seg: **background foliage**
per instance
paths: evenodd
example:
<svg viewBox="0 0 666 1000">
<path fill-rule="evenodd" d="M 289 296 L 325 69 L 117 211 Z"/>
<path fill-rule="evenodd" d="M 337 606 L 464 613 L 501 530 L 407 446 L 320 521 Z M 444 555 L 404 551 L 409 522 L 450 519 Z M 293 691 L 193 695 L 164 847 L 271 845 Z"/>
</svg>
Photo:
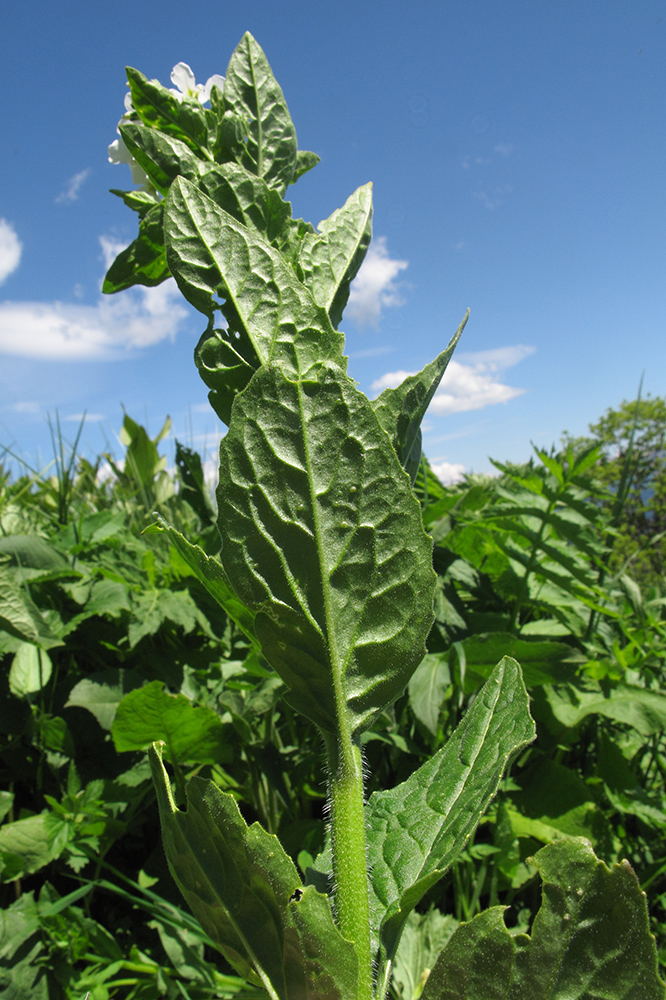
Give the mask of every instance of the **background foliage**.
<svg viewBox="0 0 666 1000">
<path fill-rule="evenodd" d="M 281 700 L 282 684 L 204 590 L 167 534 L 142 534 L 156 510 L 211 555 L 218 546 L 213 510 L 199 455 L 178 443 L 174 470 L 159 451 L 170 424 L 153 439 L 126 414 L 121 432 L 126 454 L 104 482 L 99 476 L 105 457 L 92 464 L 65 445 L 56 425 L 55 475 L 0 470 L 0 903 L 0 997 L 82 998 L 89 989 L 93 998 L 222 997 L 259 995 L 226 969 L 195 922 L 182 908 L 160 847 L 157 808 L 144 748 L 153 738 L 164 738 L 180 797 L 188 777 L 199 773 L 235 795 L 244 816 L 277 833 L 303 873 L 323 846 L 325 785 L 318 735 Z M 415 485 L 435 547 L 437 614 L 425 657 L 402 696 L 363 737 L 373 792 L 402 782 L 448 738 L 497 660 L 508 654 L 522 662 L 539 738 L 514 765 L 477 833 L 451 872 L 409 919 L 395 966 L 394 996 L 419 997 L 423 974 L 457 925 L 492 905 L 509 906 L 508 922 L 515 933 L 529 928 L 541 898 L 532 858 L 538 849 L 566 835 L 584 835 L 607 863 L 627 857 L 648 896 L 662 962 L 666 962 L 665 752 L 664 748 L 666 629 L 660 567 L 665 400 L 623 404 L 605 416 L 582 443 L 567 439 L 561 453 L 536 450 L 531 463 L 518 467 L 497 463 L 498 474 L 444 488 L 423 459 Z M 611 450 L 625 426 L 631 421 L 627 442 Z"/>
</svg>

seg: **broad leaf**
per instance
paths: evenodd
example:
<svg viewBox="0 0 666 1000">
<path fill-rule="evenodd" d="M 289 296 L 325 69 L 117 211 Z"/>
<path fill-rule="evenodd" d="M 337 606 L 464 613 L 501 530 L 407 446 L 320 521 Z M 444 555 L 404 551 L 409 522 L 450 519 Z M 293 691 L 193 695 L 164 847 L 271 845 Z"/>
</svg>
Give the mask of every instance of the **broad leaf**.
<svg viewBox="0 0 666 1000">
<path fill-rule="evenodd" d="M 16 585 L 13 572 L 4 564 L 0 564 L 0 629 L 24 641 L 36 643 L 46 648 L 64 644 L 57 637 L 32 601 L 26 589 Z"/>
<path fill-rule="evenodd" d="M 101 727 L 107 731 L 111 729 L 117 708 L 125 695 L 143 684 L 144 679 L 137 671 L 120 668 L 96 672 L 84 678 L 74 686 L 64 707 L 81 707 L 92 713 Z"/>
<path fill-rule="evenodd" d="M 431 886 L 441 878 L 463 848 L 497 790 L 507 764 L 516 753 L 534 739 L 535 727 L 529 713 L 527 695 L 518 663 L 507 657 L 500 662 L 446 746 L 395 789 L 372 794 L 366 808 L 368 859 L 371 882 L 371 916 L 374 934 L 379 933 L 382 966 L 392 960 L 407 916 Z"/>
<path fill-rule="evenodd" d="M 205 112 L 198 100 L 180 100 L 157 81 L 150 81 L 137 70 L 127 66 L 126 71 L 131 93 L 133 107 L 143 122 L 153 130 L 158 130 L 185 143 L 193 150 L 198 152 L 206 149 L 208 134 Z"/>
<path fill-rule="evenodd" d="M 433 736 L 437 736 L 440 712 L 446 692 L 451 684 L 451 676 L 448 664 L 448 656 L 443 654 L 428 654 L 423 659 L 410 679 L 408 687 L 410 706 L 415 716 Z"/>
<path fill-rule="evenodd" d="M 296 133 L 281 89 L 274 76 L 262 49 L 250 33 L 246 32 L 232 55 L 225 78 L 224 99 L 232 111 L 245 120 L 247 132 L 242 164 L 263 179 L 282 194 L 294 176 L 297 160 L 297 144 Z"/>
<path fill-rule="evenodd" d="M 321 365 L 313 379 L 293 381 L 277 366 L 264 366 L 253 377 L 247 389 L 236 398 L 230 428 L 220 447 L 219 523 L 224 568 L 240 599 L 256 614 L 255 630 L 265 656 L 290 687 L 289 702 L 327 732 L 337 733 L 342 711 L 352 732 L 361 732 L 403 689 L 424 654 L 424 643 L 432 621 L 433 575 L 430 540 L 422 528 L 419 508 L 387 436 L 381 429 L 367 399 L 340 370 Z"/>
<path fill-rule="evenodd" d="M 438 387 L 467 321 L 469 314 L 469 309 L 446 349 L 417 375 L 408 376 L 397 389 L 386 388 L 372 404 L 380 423 L 391 439 L 402 466 L 410 471 L 412 483 L 416 476 L 421 456 L 421 446 L 420 425 Z"/>
<path fill-rule="evenodd" d="M 502 919 L 503 907 L 490 908 L 456 930 L 434 966 L 422 995 L 422 1000 L 538 1000 L 546 997 L 560 1000 L 664 1000 L 665 988 L 658 976 L 655 942 L 650 933 L 645 897 L 633 871 L 626 861 L 609 868 L 596 858 L 587 840 L 581 839 L 560 841 L 540 850 L 533 860 L 543 880 L 543 900 L 530 934 L 511 937 Z"/>
<path fill-rule="evenodd" d="M 161 748 L 156 744 L 149 753 L 158 797 L 164 845 L 170 868 L 187 902 L 210 938 L 233 966 L 243 977 L 263 987 L 274 1000 L 356 1000 L 357 960 L 353 945 L 343 939 L 335 926 L 327 899 L 311 887 L 303 888 L 298 872 L 275 836 L 269 835 L 256 822 L 248 828 L 232 795 L 221 792 L 213 782 L 195 778 L 189 782 L 187 812 L 177 810 L 161 757 Z"/>
<path fill-rule="evenodd" d="M 580 681 L 575 684 L 557 685 L 546 689 L 546 697 L 556 719 L 563 727 L 574 728 L 590 715 L 597 714 L 631 726 L 644 736 L 662 732 L 666 727 L 666 693 L 661 690 L 652 690 L 634 685 L 616 683 L 603 689 L 596 684 L 587 690 Z"/>
<path fill-rule="evenodd" d="M 231 302 L 239 324 L 230 331 L 238 342 L 238 352 L 246 359 L 254 353 L 261 365 L 277 359 L 295 374 L 305 374 L 312 365 L 321 360 L 331 360 L 343 365 L 343 335 L 334 330 L 325 309 L 317 304 L 279 252 L 257 233 L 246 228 L 185 179 L 179 177 L 173 184 L 166 199 L 164 224 L 169 266 L 186 298 L 209 317 L 217 306 L 212 297 L 218 291 Z"/>
<path fill-rule="evenodd" d="M 29 642 L 22 642 L 15 654 L 9 674 L 9 686 L 12 693 L 18 696 L 22 696 L 38 692 L 44 688 L 50 679 L 53 669 L 51 660 L 46 650 L 39 647 Z"/>
<path fill-rule="evenodd" d="M 201 176 L 199 183 L 203 191 L 218 205 L 249 229 L 255 229 L 271 243 L 275 245 L 286 237 L 291 219 L 291 206 L 289 202 L 284 201 L 276 191 L 269 188 L 265 181 L 234 162 L 213 166 Z"/>
<path fill-rule="evenodd" d="M 317 304 L 323 306 L 329 313 L 333 326 L 337 329 L 349 296 L 350 286 L 359 269 L 367 251 L 371 238 L 372 198 L 372 185 L 369 183 L 358 189 L 348 199 L 344 206 L 333 213 L 327 220 L 319 222 L 319 234 L 307 234 L 303 240 L 299 256 L 299 264 L 303 273 L 303 280 Z"/>
<path fill-rule="evenodd" d="M 178 763 L 185 760 L 201 763 L 229 762 L 233 757 L 229 739 L 229 728 L 224 726 L 219 717 L 213 710 L 199 705 L 194 705 L 183 695 L 172 695 L 165 691 L 162 682 L 156 680 L 127 694 L 118 705 L 111 730 L 115 747 L 118 752 L 133 751 L 144 749 L 151 743 L 158 740 L 164 741 L 170 762 Z"/>
</svg>

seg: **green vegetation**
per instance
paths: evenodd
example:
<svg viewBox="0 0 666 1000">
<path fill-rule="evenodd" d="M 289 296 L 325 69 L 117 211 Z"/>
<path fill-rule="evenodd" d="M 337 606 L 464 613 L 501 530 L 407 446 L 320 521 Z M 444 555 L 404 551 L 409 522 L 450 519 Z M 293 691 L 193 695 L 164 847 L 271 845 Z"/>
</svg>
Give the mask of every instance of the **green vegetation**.
<svg viewBox="0 0 666 1000">
<path fill-rule="evenodd" d="M 663 1000 L 657 960 L 666 961 L 665 600 L 651 578 L 637 583 L 615 547 L 629 509 L 637 431 L 616 480 L 606 479 L 602 449 L 570 441 L 561 453 L 536 451 L 533 461 L 445 489 L 422 457 L 419 425 L 465 324 L 431 366 L 371 403 L 347 376 L 339 324 L 350 286 L 370 242 L 370 188 L 361 188 L 317 230 L 292 216 L 284 190 L 317 160 L 298 148 L 284 99 L 258 44 L 246 34 L 232 57 L 223 90 L 213 86 L 210 111 L 129 70 L 133 108 L 121 125 L 121 136 L 151 182 L 143 192 L 119 192 L 139 217 L 139 236 L 108 271 L 107 291 L 174 278 L 208 323 L 194 356 L 215 410 L 229 428 L 221 446 L 217 510 L 208 495 L 200 456 L 178 443 L 173 475 L 159 449 L 169 425 L 154 439 L 127 415 L 121 436 L 127 453 L 108 481 L 58 439 L 56 477 L 0 472 L 0 813 L 0 997 L 47 1000 L 260 997 L 282 998 L 472 1000 L 556 997 Z"/>
</svg>

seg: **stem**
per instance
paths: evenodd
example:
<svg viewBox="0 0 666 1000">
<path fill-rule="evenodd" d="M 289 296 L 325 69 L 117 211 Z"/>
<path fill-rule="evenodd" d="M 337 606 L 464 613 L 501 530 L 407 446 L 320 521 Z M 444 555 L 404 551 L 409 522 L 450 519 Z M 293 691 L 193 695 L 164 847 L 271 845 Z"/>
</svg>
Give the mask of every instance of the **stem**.
<svg viewBox="0 0 666 1000">
<path fill-rule="evenodd" d="M 343 937 L 354 943 L 359 962 L 359 976 L 357 1000 L 371 1000 L 373 994 L 369 904 L 361 751 L 358 743 L 341 738 L 339 743 L 333 735 L 325 734 L 329 767 L 329 789 L 331 808 L 331 822 L 335 912 L 339 929 Z"/>
</svg>

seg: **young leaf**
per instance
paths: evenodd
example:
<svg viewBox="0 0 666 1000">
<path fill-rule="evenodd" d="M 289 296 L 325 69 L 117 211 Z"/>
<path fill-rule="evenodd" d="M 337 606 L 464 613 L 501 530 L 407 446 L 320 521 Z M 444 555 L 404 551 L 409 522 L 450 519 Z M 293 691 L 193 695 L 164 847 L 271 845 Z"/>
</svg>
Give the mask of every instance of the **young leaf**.
<svg viewBox="0 0 666 1000">
<path fill-rule="evenodd" d="M 294 174 L 290 183 L 295 183 L 302 176 L 310 170 L 320 162 L 320 157 L 314 152 L 302 150 L 298 150 Z"/>
<path fill-rule="evenodd" d="M 507 656 L 498 664 L 447 745 L 395 789 L 372 794 L 366 808 L 368 859 L 372 889 L 371 906 L 374 932 L 379 934 L 382 965 L 387 969 L 395 953 L 406 918 L 428 889 L 440 879 L 463 848 L 496 792 L 507 764 L 516 753 L 534 739 L 535 727 L 529 713 L 527 696 L 519 665 Z"/>
<path fill-rule="evenodd" d="M 161 283 L 171 275 L 167 263 L 162 223 L 163 205 L 158 203 L 148 210 L 140 222 L 138 238 L 118 255 L 105 276 L 102 291 L 107 294 L 123 290 L 137 284 L 153 287 Z"/>
<path fill-rule="evenodd" d="M 372 198 L 372 183 L 357 189 L 348 199 L 344 206 L 336 211 L 326 220 L 319 223 L 319 234 L 306 234 L 302 243 L 298 262 L 303 272 L 303 280 L 317 304 L 323 306 L 329 313 L 333 326 L 337 329 L 349 295 L 350 286 L 359 269 L 367 251 L 371 238 Z"/>
<path fill-rule="evenodd" d="M 331 360 L 343 365 L 343 335 L 334 330 L 325 309 L 315 303 L 308 290 L 300 283 L 282 255 L 258 234 L 244 227 L 184 178 L 178 178 L 171 187 L 165 206 L 165 233 L 169 265 L 183 293 L 196 308 L 210 316 L 214 309 L 213 294 L 218 290 L 231 301 L 241 329 L 234 330 L 241 343 L 248 338 L 260 363 L 276 360 L 282 361 L 294 373 L 303 374 L 318 361 Z M 248 352 L 241 345 L 243 357 Z"/>
<path fill-rule="evenodd" d="M 223 566 L 241 600 L 256 613 L 255 630 L 266 658 L 290 687 L 289 702 L 329 733 L 336 733 L 343 719 L 351 734 L 364 730 L 381 709 L 399 695 L 425 652 L 424 643 L 432 621 L 433 575 L 430 540 L 422 528 L 418 504 L 367 399 L 340 370 L 323 365 L 308 379 L 293 381 L 277 366 L 263 366 L 253 377 L 246 390 L 236 398 L 230 428 L 221 445 L 218 502 Z"/>
<path fill-rule="evenodd" d="M 352 944 L 344 940 L 335 926 L 328 901 L 311 887 L 303 888 L 298 872 L 275 836 L 269 835 L 256 822 L 248 828 L 233 797 L 219 790 L 213 783 L 196 777 L 189 782 L 187 812 L 177 810 L 161 757 L 161 744 L 154 744 L 150 752 L 151 767 L 157 791 L 164 845 L 171 871 L 187 902 L 207 934 L 231 964 L 245 979 L 262 986 L 273 1000 L 355 1000 L 358 974 L 356 955 Z"/>
<path fill-rule="evenodd" d="M 182 175 L 192 179 L 197 178 L 204 165 L 190 150 L 186 144 L 157 130 L 135 123 L 121 123 L 119 129 L 123 140 L 128 149 L 146 173 L 153 184 L 162 194 L 166 194 L 176 176 Z"/>
<path fill-rule="evenodd" d="M 291 216 L 291 206 L 289 202 L 284 201 L 276 191 L 269 188 L 265 181 L 234 162 L 214 166 L 202 174 L 199 183 L 203 191 L 217 204 L 248 229 L 255 229 L 271 244 L 276 245 L 283 240 L 288 233 Z"/>
<path fill-rule="evenodd" d="M 241 334 L 239 329 L 221 329 L 210 326 L 200 338 L 194 353 L 195 362 L 201 378 L 210 390 L 208 397 L 211 405 L 224 424 L 229 425 L 231 417 L 231 409 L 235 396 L 246 387 L 255 370 L 259 367 L 259 361 L 252 345 L 244 330 Z"/>
<path fill-rule="evenodd" d="M 250 33 L 246 32 L 232 55 L 225 78 L 224 95 L 226 105 L 238 115 L 245 119 L 247 131 L 242 163 L 282 194 L 293 178 L 297 160 L 297 144 L 296 133 L 281 89 L 274 76 L 262 49 Z"/>
<path fill-rule="evenodd" d="M 558 997 L 577 1000 L 664 1000 L 665 989 L 657 974 L 657 957 L 654 939 L 650 934 L 645 897 L 630 865 L 625 861 L 609 869 L 595 855 L 588 841 L 579 838 L 559 841 L 540 850 L 533 860 L 543 879 L 543 900 L 530 935 L 510 936 L 502 918 L 503 907 L 490 908 L 456 930 L 434 966 L 422 995 L 422 1000 L 523 1000 L 527 998 Z"/>
<path fill-rule="evenodd" d="M 420 425 L 428 407 L 438 387 L 467 321 L 469 314 L 469 309 L 462 322 L 445 350 L 431 363 L 416 375 L 407 377 L 397 389 L 385 389 L 372 404 L 380 423 L 391 439 L 402 466 L 409 471 L 413 483 L 417 473 L 421 455 Z"/>
<path fill-rule="evenodd" d="M 193 151 L 205 154 L 208 135 L 205 112 L 198 100 L 179 100 L 166 88 L 157 81 L 148 81 L 144 75 L 128 66 L 126 71 L 131 93 L 133 107 L 143 122 L 153 130 L 158 130 L 187 144 Z"/>
</svg>

